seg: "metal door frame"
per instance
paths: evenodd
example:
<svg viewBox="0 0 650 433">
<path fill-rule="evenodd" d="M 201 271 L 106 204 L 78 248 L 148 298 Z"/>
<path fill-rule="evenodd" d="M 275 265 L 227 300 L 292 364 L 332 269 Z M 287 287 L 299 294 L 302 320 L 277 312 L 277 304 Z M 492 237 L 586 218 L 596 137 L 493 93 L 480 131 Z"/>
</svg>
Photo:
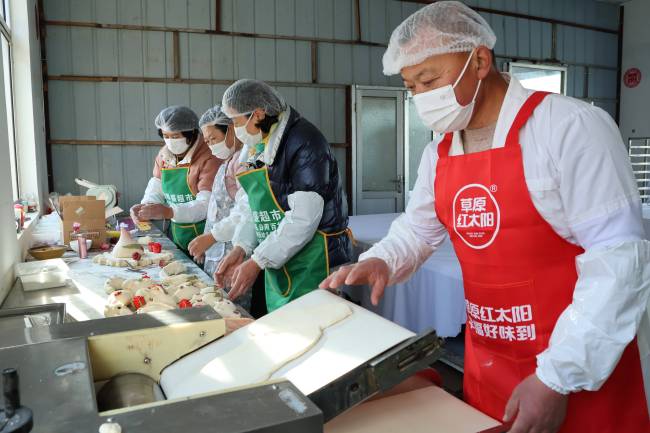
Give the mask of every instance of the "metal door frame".
<svg viewBox="0 0 650 433">
<path fill-rule="evenodd" d="M 360 122 L 361 108 L 361 102 L 358 98 L 358 92 L 379 92 L 386 91 L 395 92 L 394 96 L 397 101 L 397 136 L 402 138 L 402 149 L 397 148 L 398 159 L 397 166 L 402 168 L 401 188 L 402 201 L 401 206 L 405 209 L 407 193 L 406 189 L 408 185 L 405 180 L 407 176 L 408 166 L 407 162 L 408 144 L 408 117 L 407 119 L 408 107 L 407 90 L 402 87 L 378 86 L 352 85 L 351 102 L 352 106 L 351 115 L 351 120 L 352 142 L 351 151 L 352 157 L 351 166 L 353 170 L 351 182 L 352 182 L 352 214 L 357 215 L 359 196 L 362 192 L 358 190 L 360 183 L 358 166 L 359 158 L 359 151 L 363 152 L 363 145 L 362 138 L 358 136 L 359 131 L 357 126 Z M 398 122 L 401 116 L 402 122 Z"/>
</svg>

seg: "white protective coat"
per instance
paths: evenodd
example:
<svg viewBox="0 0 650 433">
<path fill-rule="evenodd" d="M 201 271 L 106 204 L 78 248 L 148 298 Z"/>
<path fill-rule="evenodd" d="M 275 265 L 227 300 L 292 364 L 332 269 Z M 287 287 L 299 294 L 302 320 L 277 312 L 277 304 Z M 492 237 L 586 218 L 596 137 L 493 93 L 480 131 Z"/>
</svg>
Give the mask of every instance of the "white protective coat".
<svg viewBox="0 0 650 433">
<path fill-rule="evenodd" d="M 578 100 L 551 94 L 536 110 L 520 134 L 526 182 L 535 208 L 560 236 L 572 243 L 582 246 L 587 252 L 577 258 L 579 276 L 572 303 L 558 320 L 548 348 L 538 356 L 537 376 L 549 387 L 563 393 L 598 389 L 614 369 L 624 348 L 639 330 L 639 344 L 644 365 L 650 361 L 648 318 L 639 326 L 647 307 L 650 290 L 650 242 L 646 241 L 641 216 L 639 195 L 624 144 L 614 121 L 602 110 Z M 418 172 L 418 177 L 405 213 L 395 220 L 386 238 L 360 256 L 360 260 L 376 257 L 385 260 L 391 272 L 390 284 L 407 280 L 437 248 L 448 234 L 436 216 L 434 190 L 435 173 L 438 156 L 435 142 L 425 148 Z M 492 148 L 504 147 L 506 135 L 517 112 L 531 92 L 523 88 L 516 79 L 506 76 L 510 83 L 498 120 Z M 460 135 L 455 133 L 450 155 L 458 155 L 464 153 Z M 650 395 L 648 384 L 646 380 L 646 395 Z"/>
<path fill-rule="evenodd" d="M 174 212 L 174 218 L 171 220 L 178 223 L 193 223 L 202 221 L 206 218 L 211 191 L 199 191 L 195 200 L 185 203 L 171 204 L 166 202 L 162 189 L 162 183 L 160 178 L 152 177 L 149 181 L 145 190 L 141 204 L 162 204 L 171 207 Z M 189 164 L 196 147 L 195 145 L 178 164 Z M 170 157 L 164 161 L 170 167 L 176 166 L 176 161 L 169 152 Z"/>
</svg>

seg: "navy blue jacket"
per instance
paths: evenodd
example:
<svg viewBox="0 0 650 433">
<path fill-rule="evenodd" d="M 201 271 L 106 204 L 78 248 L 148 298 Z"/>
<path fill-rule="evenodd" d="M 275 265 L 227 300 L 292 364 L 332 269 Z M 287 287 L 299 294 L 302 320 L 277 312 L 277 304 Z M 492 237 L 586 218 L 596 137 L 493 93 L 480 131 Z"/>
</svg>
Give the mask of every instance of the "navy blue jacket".
<svg viewBox="0 0 650 433">
<path fill-rule="evenodd" d="M 285 211 L 289 209 L 287 199 L 289 195 L 297 191 L 312 191 L 318 193 L 324 200 L 323 214 L 318 229 L 329 234 L 345 231 L 348 225 L 348 213 L 347 198 L 341 183 L 337 162 L 329 144 L 321 132 L 311 123 L 300 115 L 295 109 L 291 108 L 290 116 L 282 137 L 273 162 L 268 168 L 271 187 L 280 205 Z M 328 237 L 328 251 L 331 268 L 352 260 L 352 242 L 346 233 L 341 235 Z"/>
</svg>

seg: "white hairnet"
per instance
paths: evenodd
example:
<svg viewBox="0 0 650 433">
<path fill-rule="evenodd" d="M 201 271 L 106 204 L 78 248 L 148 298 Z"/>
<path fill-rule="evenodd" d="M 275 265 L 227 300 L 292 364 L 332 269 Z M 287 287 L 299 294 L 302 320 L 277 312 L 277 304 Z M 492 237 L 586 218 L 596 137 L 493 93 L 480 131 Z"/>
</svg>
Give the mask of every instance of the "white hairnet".
<svg viewBox="0 0 650 433">
<path fill-rule="evenodd" d="M 154 123 L 156 128 L 170 132 L 179 132 L 195 130 L 199 128 L 198 123 L 199 119 L 195 112 L 189 108 L 184 106 L 171 106 L 162 110 L 156 117 Z"/>
<path fill-rule="evenodd" d="M 383 57 L 383 74 L 388 75 L 399 74 L 402 68 L 418 64 L 431 56 L 449 53 L 468 52 L 481 45 L 493 50 L 496 40 L 496 36 L 487 22 L 476 12 L 459 1 L 441 1 L 429 5 L 417 11 L 401 23 L 392 33 L 388 47 Z"/>
<path fill-rule="evenodd" d="M 220 105 L 215 105 L 214 107 L 210 108 L 203 114 L 199 120 L 199 128 L 208 125 L 222 125 L 226 126 L 232 124 L 232 120 L 223 112 Z"/>
<path fill-rule="evenodd" d="M 278 115 L 287 109 L 287 105 L 283 97 L 274 89 L 265 82 L 251 79 L 244 79 L 236 81 L 225 92 L 222 99 L 222 108 L 231 117 L 237 114 L 244 114 L 249 113 L 257 109 L 262 109 L 269 115 L 273 116 Z"/>
</svg>

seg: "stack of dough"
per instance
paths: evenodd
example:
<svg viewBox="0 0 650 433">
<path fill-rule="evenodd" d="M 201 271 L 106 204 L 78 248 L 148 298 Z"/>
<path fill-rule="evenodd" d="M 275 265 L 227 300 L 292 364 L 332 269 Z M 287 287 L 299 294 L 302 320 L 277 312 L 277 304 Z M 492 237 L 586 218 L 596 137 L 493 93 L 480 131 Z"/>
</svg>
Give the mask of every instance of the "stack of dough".
<svg viewBox="0 0 650 433">
<path fill-rule="evenodd" d="M 229 300 L 225 298 L 225 293 L 220 289 L 210 286 L 199 280 L 196 275 L 180 274 L 165 278 L 161 282 L 157 282 L 147 277 L 128 279 L 117 277 L 112 277 L 106 280 L 104 287 L 108 295 L 108 299 L 104 311 L 105 317 L 110 317 L 168 310 L 190 306 L 201 306 L 208 305 L 212 307 L 223 317 L 240 317 L 241 315 L 236 306 Z"/>
<path fill-rule="evenodd" d="M 120 237 L 112 252 L 108 252 L 97 255 L 93 259 L 93 263 L 115 267 L 127 267 L 140 268 L 152 265 L 158 265 L 167 263 L 173 260 L 173 254 L 168 251 L 162 251 L 159 253 L 148 252 L 145 246 L 152 241 L 151 237 L 147 236 L 134 241 L 128 231 L 122 227 Z M 180 271 L 185 273 L 185 270 Z"/>
<path fill-rule="evenodd" d="M 120 237 L 112 252 L 113 257 L 118 258 L 132 258 L 133 254 L 136 253 L 142 254 L 144 250 L 142 246 L 138 243 L 134 242 L 126 228 L 122 227 Z"/>
</svg>

